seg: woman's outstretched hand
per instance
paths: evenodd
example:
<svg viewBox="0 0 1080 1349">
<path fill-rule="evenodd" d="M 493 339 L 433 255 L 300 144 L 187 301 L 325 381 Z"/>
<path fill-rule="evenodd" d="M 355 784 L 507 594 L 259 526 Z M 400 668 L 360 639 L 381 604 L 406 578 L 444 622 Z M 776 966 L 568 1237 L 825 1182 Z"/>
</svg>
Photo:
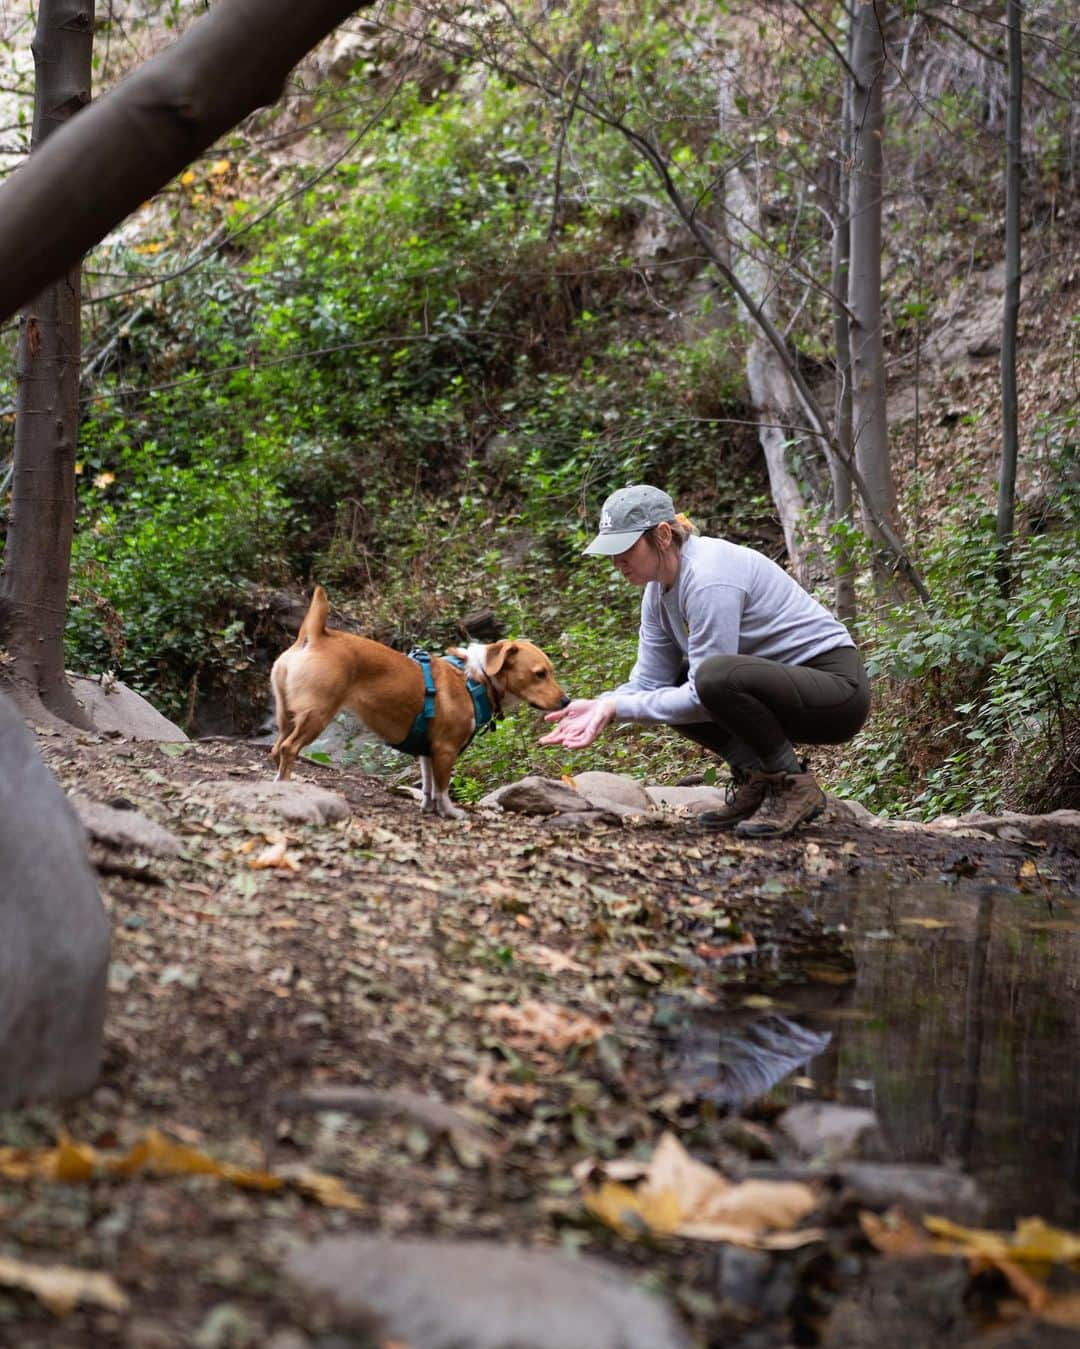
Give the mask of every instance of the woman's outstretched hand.
<svg viewBox="0 0 1080 1349">
<path fill-rule="evenodd" d="M 557 723 L 555 729 L 542 737 L 539 743 L 543 745 L 562 745 L 570 750 L 589 746 L 615 717 L 615 702 L 610 699 L 576 699 L 565 708 L 546 714 L 545 721 Z"/>
</svg>

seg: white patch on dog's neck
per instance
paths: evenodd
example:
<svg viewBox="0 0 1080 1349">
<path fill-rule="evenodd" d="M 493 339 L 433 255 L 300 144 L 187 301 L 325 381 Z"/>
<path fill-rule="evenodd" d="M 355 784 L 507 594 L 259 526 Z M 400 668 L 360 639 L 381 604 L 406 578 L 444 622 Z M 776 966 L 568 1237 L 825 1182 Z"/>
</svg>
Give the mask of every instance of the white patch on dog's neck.
<svg viewBox="0 0 1080 1349">
<path fill-rule="evenodd" d="M 485 676 L 484 666 L 487 649 L 487 645 L 480 643 L 470 643 L 465 650 L 466 672 L 469 677 L 478 680 L 483 680 Z"/>
</svg>

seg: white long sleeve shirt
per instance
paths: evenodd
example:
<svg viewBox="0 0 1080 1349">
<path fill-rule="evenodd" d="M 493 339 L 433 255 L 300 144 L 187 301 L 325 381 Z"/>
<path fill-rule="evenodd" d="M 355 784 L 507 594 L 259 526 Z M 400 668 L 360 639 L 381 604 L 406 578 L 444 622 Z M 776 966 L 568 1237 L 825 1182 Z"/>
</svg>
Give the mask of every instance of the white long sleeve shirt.
<svg viewBox="0 0 1080 1349">
<path fill-rule="evenodd" d="M 695 674 L 703 659 L 720 654 L 746 654 L 798 666 L 834 648 L 855 646 L 848 630 L 779 566 L 755 550 L 718 539 L 691 536 L 682 546 L 678 574 L 669 590 L 656 581 L 644 586 L 637 658 L 628 680 L 604 697 L 614 698 L 617 720 L 678 725 L 712 720 L 696 693 Z"/>
</svg>

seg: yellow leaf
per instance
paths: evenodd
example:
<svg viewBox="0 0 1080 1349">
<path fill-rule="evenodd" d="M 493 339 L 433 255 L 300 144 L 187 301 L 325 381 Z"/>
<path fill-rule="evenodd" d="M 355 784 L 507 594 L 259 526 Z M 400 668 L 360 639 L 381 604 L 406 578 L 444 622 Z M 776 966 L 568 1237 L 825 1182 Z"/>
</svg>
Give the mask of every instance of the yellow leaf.
<svg viewBox="0 0 1080 1349">
<path fill-rule="evenodd" d="M 231 167 L 229 159 L 219 159 L 212 164 L 208 171 L 208 176 L 213 177 L 220 177 L 227 173 Z"/>
<path fill-rule="evenodd" d="M 356 1212 L 364 1210 L 366 1206 L 361 1198 L 351 1193 L 338 1178 L 311 1170 L 302 1166 L 284 1169 L 282 1176 L 298 1191 L 316 1200 L 326 1207 L 339 1208 Z"/>
<path fill-rule="evenodd" d="M 1014 1234 L 991 1230 L 965 1228 L 940 1217 L 925 1215 L 922 1222 L 928 1230 L 961 1252 L 991 1259 L 1034 1264 L 1080 1264 L 1080 1236 L 1051 1226 L 1038 1217 L 1019 1221 Z"/>
<path fill-rule="evenodd" d="M 81 1302 L 87 1302 L 117 1312 L 126 1312 L 129 1304 L 126 1296 L 110 1275 L 101 1272 L 84 1270 L 65 1266 L 41 1266 L 10 1258 L 0 1257 L 0 1285 L 21 1288 L 34 1294 L 42 1304 L 57 1316 L 67 1316 Z"/>
<path fill-rule="evenodd" d="M 584 1199 L 585 1207 L 602 1221 L 624 1236 L 630 1237 L 647 1232 L 659 1235 L 673 1234 L 678 1226 L 681 1215 L 677 1197 L 670 1192 L 648 1193 L 617 1182 L 606 1181 L 597 1190 L 586 1193 Z"/>
<path fill-rule="evenodd" d="M 57 1180 L 68 1182 L 84 1182 L 91 1179 L 95 1171 L 97 1158 L 94 1149 L 89 1145 L 77 1143 L 65 1134 L 61 1134 L 57 1147 L 54 1152 L 54 1175 Z"/>
<path fill-rule="evenodd" d="M 164 246 L 160 241 L 152 241 L 143 244 L 135 245 L 133 251 L 139 254 L 147 255 L 150 254 L 155 254 L 161 251 Z"/>
<path fill-rule="evenodd" d="M 103 489 L 115 481 L 115 475 L 111 472 L 107 471 L 96 475 L 93 481 L 96 488 Z"/>
<path fill-rule="evenodd" d="M 584 1195 L 586 1206 L 606 1223 L 625 1233 L 645 1228 L 657 1235 L 677 1235 L 702 1240 L 733 1243 L 754 1248 L 784 1249 L 822 1239 L 818 1229 L 791 1230 L 817 1205 L 817 1195 L 811 1187 L 800 1183 L 751 1180 L 736 1183 L 690 1156 L 670 1131 L 661 1137 L 636 1189 L 610 1179 Z"/>
<path fill-rule="evenodd" d="M 196 175 L 193 171 L 189 169 L 180 176 L 179 181 L 181 185 L 186 187 L 194 183 Z"/>
<path fill-rule="evenodd" d="M 899 921 L 906 925 L 919 927 L 930 930 L 934 930 L 946 928 L 954 925 L 948 921 L 927 917 L 921 917 L 913 916 L 911 917 L 903 917 Z"/>
</svg>

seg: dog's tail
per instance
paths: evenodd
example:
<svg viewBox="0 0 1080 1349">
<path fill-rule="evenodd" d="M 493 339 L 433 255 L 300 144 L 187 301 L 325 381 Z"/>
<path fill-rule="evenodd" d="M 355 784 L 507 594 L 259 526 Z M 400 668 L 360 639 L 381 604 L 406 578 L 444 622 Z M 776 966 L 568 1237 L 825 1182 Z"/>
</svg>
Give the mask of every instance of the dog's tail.
<svg viewBox="0 0 1080 1349">
<path fill-rule="evenodd" d="M 321 636 L 325 633 L 328 610 L 328 598 L 325 589 L 320 585 L 316 585 L 309 608 L 301 625 L 297 639 L 298 643 L 309 642 Z"/>
</svg>

